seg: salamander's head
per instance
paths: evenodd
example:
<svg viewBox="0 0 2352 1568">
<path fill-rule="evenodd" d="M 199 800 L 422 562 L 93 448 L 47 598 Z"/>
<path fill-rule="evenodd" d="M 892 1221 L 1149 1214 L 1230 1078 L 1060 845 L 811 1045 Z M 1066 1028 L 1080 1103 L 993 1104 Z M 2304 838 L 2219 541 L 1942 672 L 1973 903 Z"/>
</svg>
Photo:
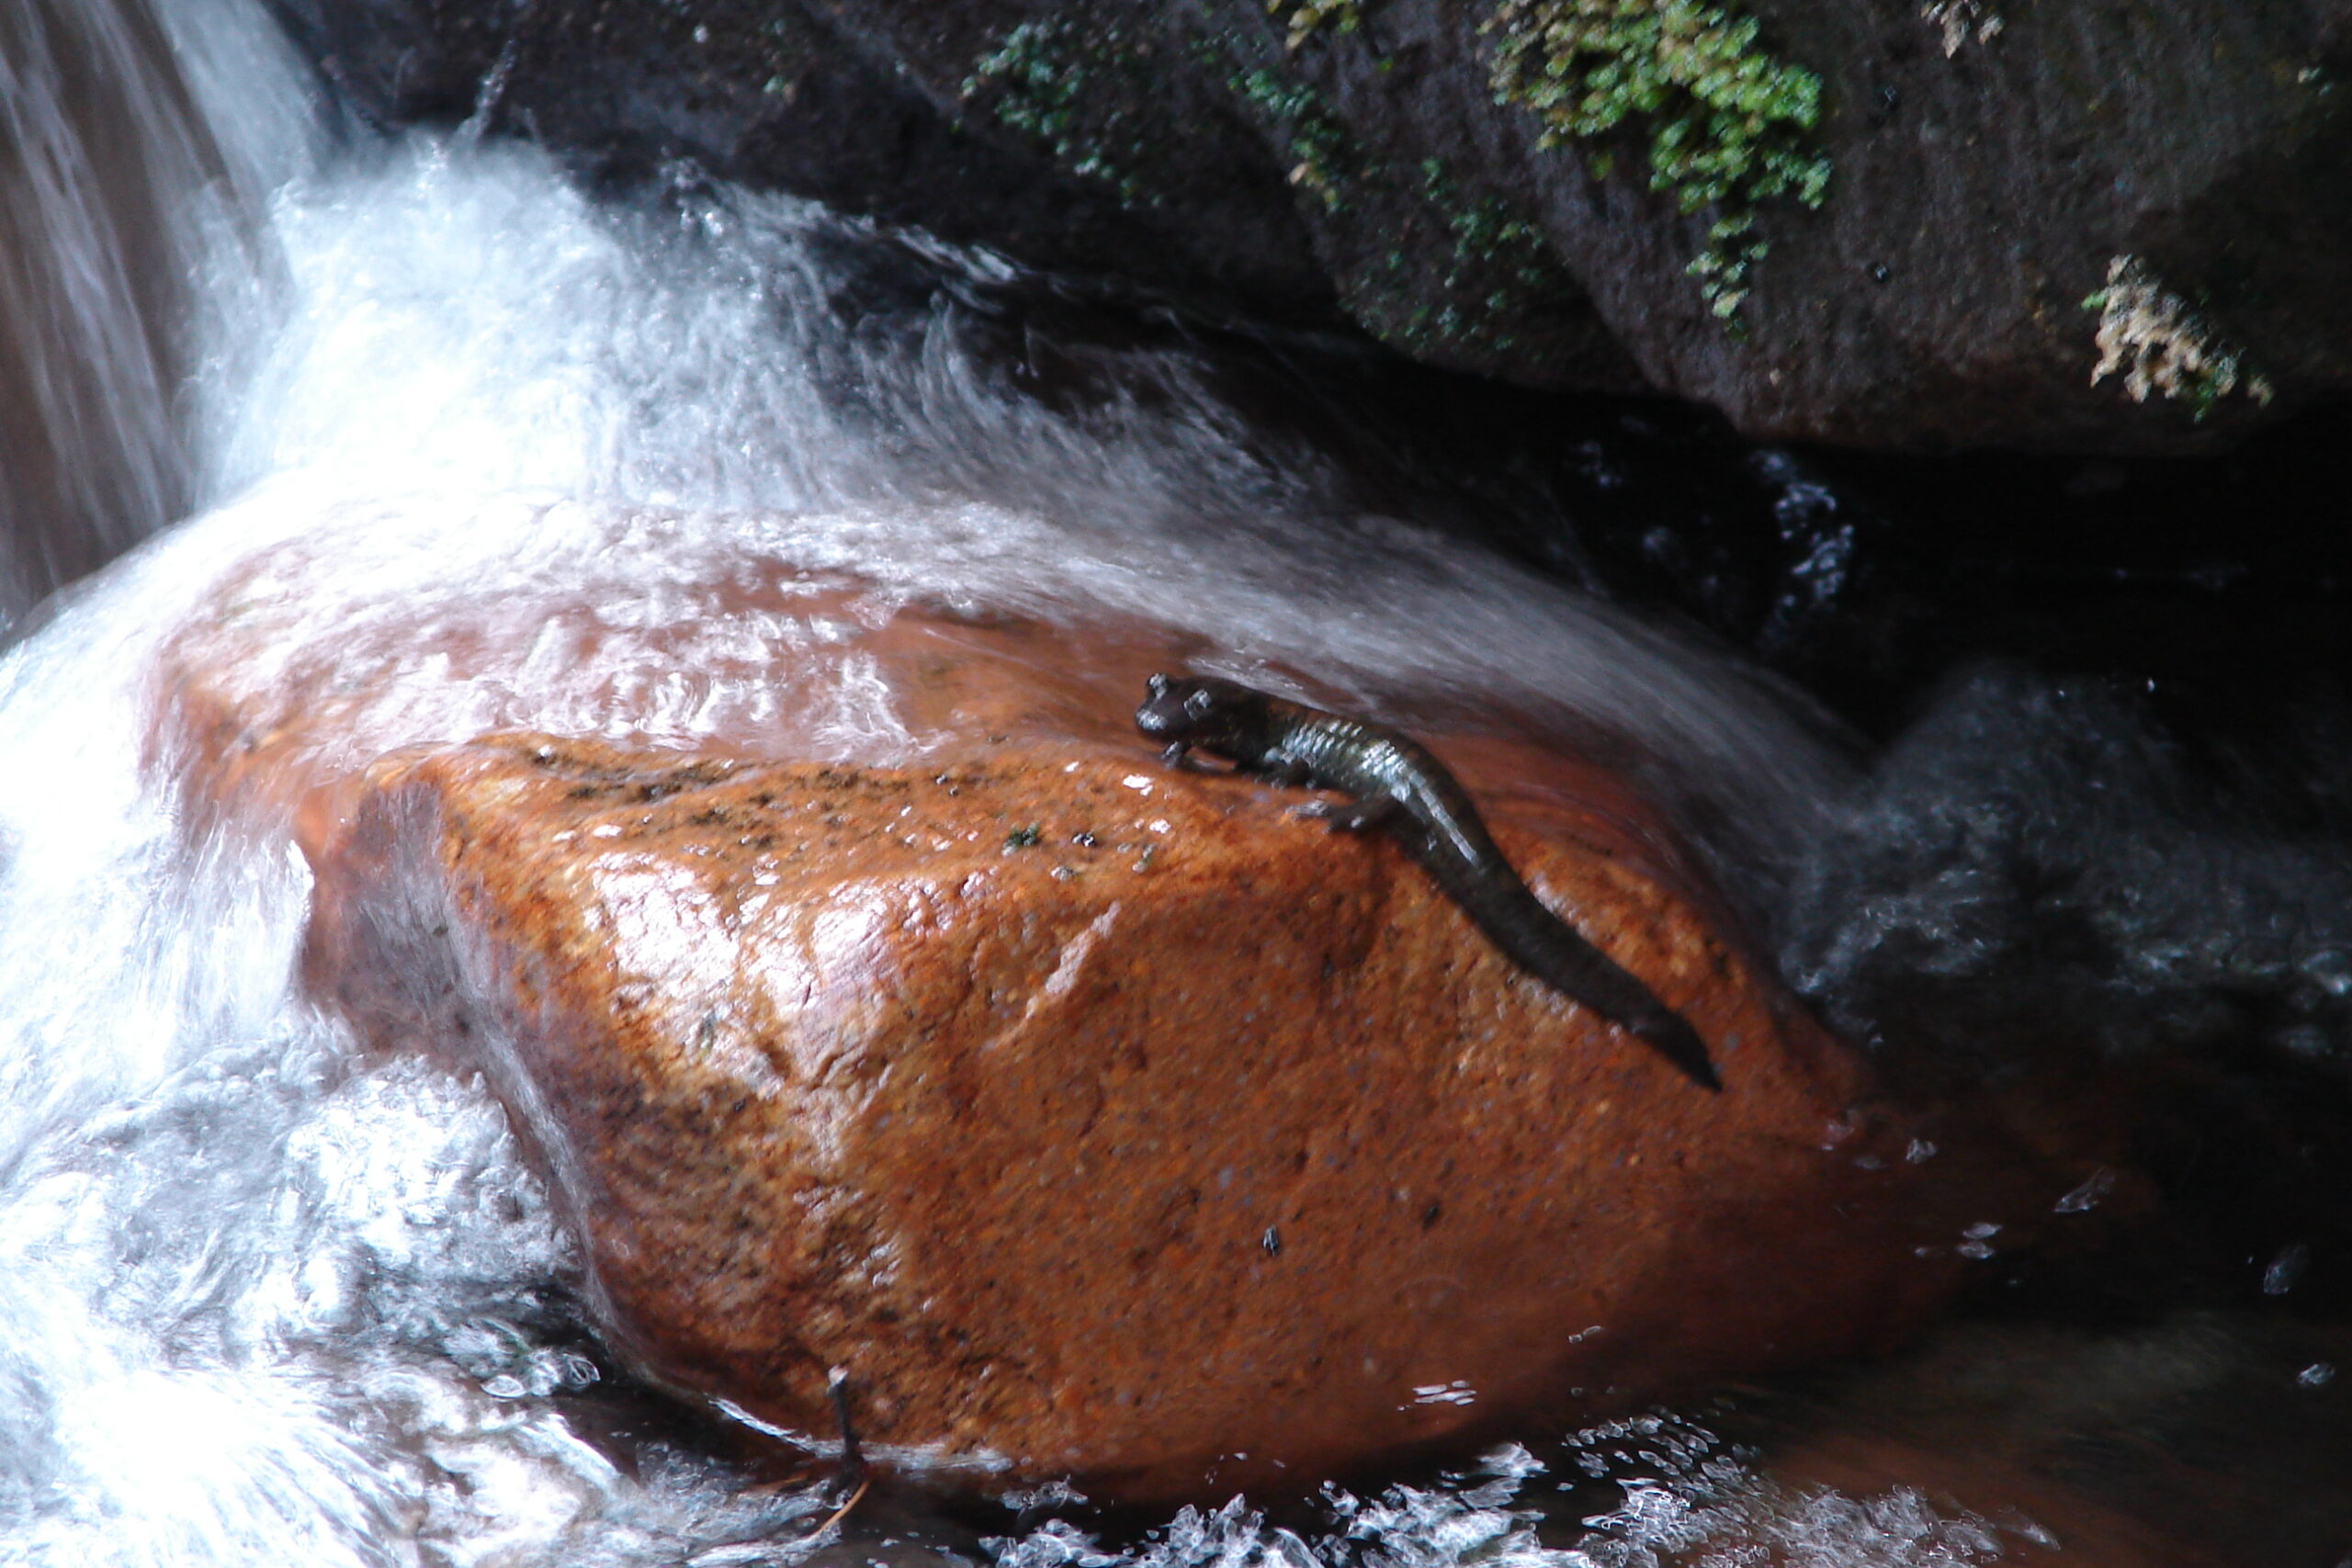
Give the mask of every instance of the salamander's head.
<svg viewBox="0 0 2352 1568">
<path fill-rule="evenodd" d="M 1197 746 L 1223 755 L 1232 755 L 1229 746 L 1264 712 L 1266 698 L 1261 694 L 1232 682 L 1216 678 L 1154 674 L 1148 678 L 1146 699 L 1136 712 L 1136 723 L 1141 734 L 1157 740 Z"/>
</svg>

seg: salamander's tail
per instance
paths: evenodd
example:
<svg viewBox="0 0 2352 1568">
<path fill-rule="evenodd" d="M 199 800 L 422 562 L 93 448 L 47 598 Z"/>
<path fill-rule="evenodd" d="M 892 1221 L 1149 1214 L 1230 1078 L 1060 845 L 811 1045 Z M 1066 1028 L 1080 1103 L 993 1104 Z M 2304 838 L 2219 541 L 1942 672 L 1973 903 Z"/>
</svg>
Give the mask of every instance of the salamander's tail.
<svg viewBox="0 0 2352 1568">
<path fill-rule="evenodd" d="M 1391 829 L 1457 906 L 1512 962 L 1569 1000 L 1617 1023 L 1645 1040 L 1696 1084 L 1719 1093 L 1724 1086 L 1698 1033 L 1637 976 L 1624 968 L 1544 904 L 1487 843 L 1482 853 L 1461 852 L 1419 824 L 1401 831 L 1392 823 Z"/>
<path fill-rule="evenodd" d="M 1711 1091 L 1721 1092 L 1723 1085 L 1701 1037 L 1679 1015 L 1663 1008 L 1625 1023 L 1629 1030 L 1645 1040 L 1691 1079 Z"/>
</svg>

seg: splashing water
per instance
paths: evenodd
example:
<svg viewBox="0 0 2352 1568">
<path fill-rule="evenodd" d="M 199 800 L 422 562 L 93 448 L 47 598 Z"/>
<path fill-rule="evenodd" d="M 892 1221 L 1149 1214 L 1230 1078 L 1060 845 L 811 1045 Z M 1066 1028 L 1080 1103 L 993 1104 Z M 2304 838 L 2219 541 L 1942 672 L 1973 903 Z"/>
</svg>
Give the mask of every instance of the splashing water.
<svg viewBox="0 0 2352 1568">
<path fill-rule="evenodd" d="M 1792 1491 L 1757 1475 L 1702 1429 L 1673 1416 L 1647 1416 L 1577 1433 L 1565 1449 L 1579 1471 L 1615 1488 L 1615 1506 L 1582 1519 L 1584 1538 L 1572 1548 L 1545 1543 L 1545 1515 L 1524 1495 L 1548 1468 L 1522 1447 L 1509 1444 L 1484 1456 L 1475 1472 L 1444 1477 L 1435 1487 L 1395 1485 L 1370 1498 L 1331 1485 L 1321 1495 L 1328 1529 L 1312 1535 L 1272 1522 L 1238 1498 L 1216 1510 L 1188 1507 L 1133 1551 L 1108 1550 L 1067 1523 L 1050 1524 L 1024 1537 L 989 1541 L 998 1568 L 1444 1568 L 1476 1562 L 1515 1568 L 1662 1568 L 1666 1563 L 1774 1562 L 1794 1568 L 1957 1568 L 2000 1560 L 2004 1549 L 2040 1533 L 2028 1520 L 2003 1521 L 1939 1508 L 1910 1487 L 1860 1501 L 1823 1489 Z"/>
</svg>

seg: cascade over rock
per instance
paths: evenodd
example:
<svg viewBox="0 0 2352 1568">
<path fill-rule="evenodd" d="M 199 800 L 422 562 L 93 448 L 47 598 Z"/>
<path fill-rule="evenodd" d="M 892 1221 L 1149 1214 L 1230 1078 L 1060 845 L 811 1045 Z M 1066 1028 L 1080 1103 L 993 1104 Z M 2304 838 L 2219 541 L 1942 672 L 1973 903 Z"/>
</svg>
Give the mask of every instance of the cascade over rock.
<svg viewBox="0 0 2352 1568">
<path fill-rule="evenodd" d="M 1795 1007 L 1741 944 L 1666 824 L 1604 769 L 1492 726 L 1427 729 L 1532 883 L 1711 1042 L 1726 1089 L 1706 1094 L 1643 1043 L 1519 974 L 1385 838 L 1339 836 L 1290 814 L 1298 792 L 1162 765 L 1128 726 L 1143 673 L 1206 651 L 1144 623 L 1066 626 L 893 597 L 745 556 L 707 573 L 731 616 L 636 616 L 466 586 L 344 615 L 304 606 L 310 546 L 294 545 L 230 575 L 171 641 L 162 672 L 168 751 L 202 813 L 290 815 L 316 879 L 305 982 L 380 1050 L 423 1049 L 494 1086 L 580 1237 L 607 1340 L 654 1380 L 822 1438 L 829 1370 L 847 1369 L 858 1423 L 884 1452 L 1078 1477 L 1105 1495 L 1173 1496 L 1309 1479 L 1527 1413 L 1588 1414 L 1769 1365 L 1871 1349 L 1914 1325 L 1976 1265 L 1961 1248 L 1972 1224 L 2021 1240 L 2086 1168 L 2085 1150 L 1877 1104 L 1866 1066 Z M 501 729 L 533 713 L 571 736 Z"/>
<path fill-rule="evenodd" d="M 1023 0 L 596 0 L 492 10 L 455 0 L 275 0 L 354 100 L 389 122 L 466 117 L 642 171 L 671 160 L 1000 249 L 1026 264 L 1276 316 L 1342 315 L 1414 358 L 1543 387 L 1654 388 L 1717 407 L 1750 435 L 1926 450 L 1976 446 L 2171 452 L 2227 440 L 2352 385 L 2352 143 L 2338 90 L 2349 33 L 2341 0 L 2249 6 L 2224 0 L 2093 8 L 1942 0 L 1925 5 L 1442 0 L 1206 0 L 1164 6 Z"/>
</svg>

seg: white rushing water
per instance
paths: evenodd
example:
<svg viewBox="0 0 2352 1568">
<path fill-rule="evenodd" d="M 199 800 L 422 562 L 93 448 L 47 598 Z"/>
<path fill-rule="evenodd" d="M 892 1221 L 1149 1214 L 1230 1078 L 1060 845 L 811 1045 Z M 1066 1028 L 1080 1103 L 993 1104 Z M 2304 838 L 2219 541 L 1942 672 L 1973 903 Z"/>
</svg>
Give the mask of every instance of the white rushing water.
<svg viewBox="0 0 2352 1568">
<path fill-rule="evenodd" d="M 42 448 L 77 475 L 129 461 L 121 487 L 9 491 L 16 537 L 50 537 L 23 507 L 62 506 L 103 554 L 187 503 L 196 513 L 68 595 L 0 666 L 0 1563 L 739 1563 L 800 1561 L 828 1500 L 815 1488 L 773 1487 L 693 1443 L 603 1438 L 585 1418 L 600 1371 L 571 1314 L 571 1251 L 484 1092 L 415 1060 L 365 1059 L 292 986 L 308 873 L 274 828 L 195 823 L 149 762 L 155 650 L 209 585 L 273 546 L 297 541 L 336 566 L 282 615 L 311 647 L 389 615 L 539 612 L 587 595 L 616 627 L 692 611 L 707 561 L 748 553 L 1045 612 L 1132 611 L 1199 631 L 1228 668 L 1279 658 L 1374 703 L 1409 694 L 1491 694 L 1631 737 L 1690 794 L 1760 840 L 1792 833 L 1838 773 L 1753 677 L 1642 624 L 1393 519 L 1347 515 L 1322 458 L 1254 433 L 1182 353 L 1103 351 L 1109 393 L 1059 411 L 1021 392 L 968 339 L 995 263 L 865 231 L 801 204 L 690 185 L 630 206 L 592 203 L 540 152 L 453 135 L 325 148 L 311 87 L 245 0 L 181 0 L 165 14 L 0 0 L 9 148 L 49 182 L 0 208 L 14 249 L 48 243 L 49 295 L 0 298 L 0 333 L 56 329 L 41 355 L 78 355 L 104 405 L 34 374 Z M 1623 1500 L 1577 1546 L 1541 1543 L 1522 1500 L 1536 1469 L 1518 1450 L 1448 1487 L 1329 1501 L 1328 1535 L 1309 1539 L 1237 1507 L 1181 1515 L 1135 1551 L 1152 1564 L 1340 1562 L 1645 1564 L 1731 1542 L 1770 1543 L 1790 1563 L 1974 1562 L 1995 1553 L 2000 1531 L 1900 1491 L 1864 1499 L 1777 1489 L 1690 1427 L 1597 1433 L 1583 1448 Z M 570 671 L 525 668 L 480 703 L 418 661 L 404 739 L 446 739 L 497 722 L 691 734 L 730 694 L 669 709 L 655 684 L 621 682 L 603 711 L 567 709 Z M 150 209 L 172 243 L 140 259 L 89 197 L 112 176 L 61 96 L 53 40 L 64 17 L 95 39 L 152 39 L 108 76 L 137 131 Z M 1067 1524 L 1031 1524 L 989 1542 L 942 1529 L 940 1548 L 1034 1568 L 1120 1561 Z M 711 611 L 713 644 L 774 631 Z M 49 569 L 15 560 L 17 590 Z"/>
<path fill-rule="evenodd" d="M 300 90 L 283 41 L 258 9 L 239 0 L 188 0 L 164 12 L 77 0 L 15 0 L 0 9 L 0 632 L 42 593 L 173 520 L 197 494 L 200 420 L 220 406 L 184 396 L 192 378 L 221 379 L 243 355 L 271 259 L 254 231 L 261 205 L 313 148 L 313 114 Z"/>
</svg>

